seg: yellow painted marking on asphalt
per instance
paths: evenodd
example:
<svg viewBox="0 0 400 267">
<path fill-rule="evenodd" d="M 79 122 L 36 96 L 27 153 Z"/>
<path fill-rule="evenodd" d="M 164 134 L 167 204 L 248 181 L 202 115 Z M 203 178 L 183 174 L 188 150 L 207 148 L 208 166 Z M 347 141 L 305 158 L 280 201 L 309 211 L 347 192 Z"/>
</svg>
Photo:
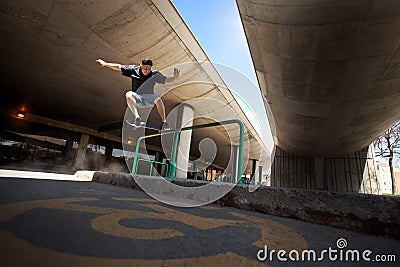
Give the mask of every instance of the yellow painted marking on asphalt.
<svg viewBox="0 0 400 267">
<path fill-rule="evenodd" d="M 159 203 L 159 201 L 153 199 L 149 199 L 133 198 L 111 198 L 114 200 L 120 201 L 124 201 L 141 202 L 146 202 Z"/>
<path fill-rule="evenodd" d="M 98 200 L 95 198 L 59 198 L 61 199 L 39 200 L 23 202 L 1 205 L 0 208 L 0 221 L 8 221 L 12 220 L 15 216 L 36 208 L 43 208 L 58 209 L 62 206 L 67 204 L 69 202 L 87 201 Z"/>
<path fill-rule="evenodd" d="M 160 201 L 154 199 L 150 199 L 132 198 L 112 198 L 113 200 L 122 201 L 142 202 L 160 203 Z M 197 208 L 209 210 L 217 210 L 222 208 L 211 205 L 207 205 L 203 206 L 195 207 Z"/>
<path fill-rule="evenodd" d="M 305 239 L 299 234 L 292 229 L 284 225 L 274 221 L 268 219 L 249 216 L 235 212 L 230 212 L 230 214 L 243 219 L 254 222 L 254 227 L 261 229 L 261 238 L 251 244 L 263 248 L 266 244 L 270 248 L 277 250 L 281 250 L 282 249 L 287 251 L 292 250 L 302 251 L 307 249 L 307 243 Z"/>
<path fill-rule="evenodd" d="M 182 212 L 155 204 L 137 204 L 139 205 L 159 212 L 158 213 L 152 212 L 141 212 L 129 210 L 130 211 L 124 210 L 112 211 L 112 214 L 98 217 L 93 220 L 91 224 L 94 229 L 100 232 L 119 237 L 127 237 L 135 239 L 149 239 L 158 240 L 180 236 L 184 236 L 184 234 L 178 231 L 169 228 L 157 229 L 146 229 L 126 227 L 119 224 L 119 221 L 123 219 L 136 218 L 156 219 L 163 220 L 181 222 L 198 228 L 199 229 L 204 230 L 231 225 L 231 226 L 238 225 L 243 221 L 210 218 L 206 218 Z"/>
<path fill-rule="evenodd" d="M 162 206 L 154 204 L 139 204 L 142 206 L 156 210 L 164 214 L 158 214 L 153 218 L 158 218 L 166 220 L 171 220 L 181 222 L 195 227 L 199 229 L 204 230 L 225 226 L 235 226 L 240 225 L 243 221 L 236 220 L 232 220 L 212 218 L 206 218 L 179 211 Z"/>
<path fill-rule="evenodd" d="M 0 257 L 2 266 L 13 267 L 13 266 L 48 267 L 52 266 L 63 267 L 71 266 L 76 267 L 82 266 L 83 267 L 91 266 L 102 267 L 121 267 L 144 266 L 152 267 L 167 266 L 174 266 L 178 267 L 191 266 L 195 267 L 200 266 L 214 267 L 227 266 L 237 267 L 242 266 L 256 267 L 260 266 L 269 266 L 256 260 L 256 255 L 254 260 L 243 257 L 231 252 L 210 256 L 195 258 L 171 259 L 157 260 L 135 259 L 115 259 L 85 256 L 81 256 L 52 250 L 45 248 L 35 246 L 28 242 L 17 237 L 11 231 L 0 231 Z"/>
<path fill-rule="evenodd" d="M 208 210 L 218 210 L 222 208 L 210 205 L 205 205 L 207 206 L 200 206 L 197 208 Z"/>
<path fill-rule="evenodd" d="M 73 202 L 85 202 L 99 200 L 95 198 L 62 198 L 57 199 L 30 201 L 0 206 L 0 221 L 10 221 L 16 216 L 33 209 L 40 208 L 74 211 L 100 214 L 90 222 L 94 230 L 110 235 L 127 238 L 151 240 L 158 240 L 183 236 L 184 234 L 174 229 L 169 228 L 155 229 L 137 229 L 120 225 L 122 219 L 147 218 L 180 222 L 204 230 L 226 226 L 238 226 L 256 228 L 260 229 L 261 235 L 260 239 L 250 244 L 262 248 L 266 245 L 274 250 L 283 249 L 287 251 L 293 249 L 300 251 L 307 248 L 307 244 L 303 237 L 292 229 L 282 224 L 266 219 L 243 214 L 236 212 L 228 212 L 239 219 L 233 220 L 213 218 L 206 218 L 166 207 L 160 204 L 144 203 L 149 201 L 138 200 L 138 205 L 148 208 L 151 211 L 143 211 L 91 206 Z M 0 257 L 5 266 L 66 266 L 130 266 L 135 265 L 158 266 L 163 265 L 186 266 L 219 266 L 228 264 L 234 266 L 265 266 L 265 264 L 232 253 L 220 254 L 212 256 L 195 258 L 155 260 L 133 259 L 108 259 L 92 257 L 79 256 L 38 247 L 16 237 L 10 231 L 1 231 L 0 246 Z M 125 199 L 130 202 L 137 199 Z M 123 201 L 123 198 L 117 199 Z"/>
<path fill-rule="evenodd" d="M 170 228 L 154 229 L 148 229 L 128 227 L 121 225 L 119 221 L 126 218 L 127 214 L 114 213 L 107 215 L 99 216 L 91 221 L 91 225 L 94 230 L 110 235 L 119 237 L 136 239 L 149 240 L 158 240 L 176 237 L 180 236 L 184 236 L 184 234 L 176 230 Z"/>
</svg>

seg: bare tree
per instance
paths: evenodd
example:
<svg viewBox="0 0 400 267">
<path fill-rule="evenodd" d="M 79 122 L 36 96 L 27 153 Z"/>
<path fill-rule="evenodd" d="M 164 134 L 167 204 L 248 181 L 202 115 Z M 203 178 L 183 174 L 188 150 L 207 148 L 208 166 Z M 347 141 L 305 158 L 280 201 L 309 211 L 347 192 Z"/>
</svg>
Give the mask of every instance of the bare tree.
<svg viewBox="0 0 400 267">
<path fill-rule="evenodd" d="M 396 182 L 395 178 L 394 173 L 393 163 L 398 161 L 400 157 L 400 120 L 388 129 L 379 137 L 374 141 L 375 152 L 376 156 L 386 158 L 388 159 L 389 166 L 392 183 L 392 193 L 395 194 L 396 192 Z"/>
</svg>

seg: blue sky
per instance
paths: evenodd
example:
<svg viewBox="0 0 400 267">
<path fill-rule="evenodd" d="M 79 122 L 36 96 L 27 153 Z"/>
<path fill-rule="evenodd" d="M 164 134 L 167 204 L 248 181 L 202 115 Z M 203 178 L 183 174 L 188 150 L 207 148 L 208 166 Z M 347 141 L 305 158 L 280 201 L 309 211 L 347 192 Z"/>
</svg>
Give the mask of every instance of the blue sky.
<svg viewBox="0 0 400 267">
<path fill-rule="evenodd" d="M 228 86 L 237 97 L 238 101 L 247 115 L 266 143 L 267 147 L 271 149 L 272 141 L 270 134 L 269 125 L 262 99 L 251 57 L 235 0 L 172 0 L 172 1 L 203 48 L 212 62 L 217 63 L 217 67 Z M 244 76 L 237 79 L 230 68 L 234 68 Z M 229 68 L 221 66 L 226 64 Z"/>
<path fill-rule="evenodd" d="M 253 82 L 257 84 L 256 77 L 248 48 L 247 43 L 240 19 L 235 0 L 171 0 L 179 11 L 190 28 L 197 38 L 209 57 L 214 62 L 224 64 L 236 68 L 244 74 Z"/>
</svg>

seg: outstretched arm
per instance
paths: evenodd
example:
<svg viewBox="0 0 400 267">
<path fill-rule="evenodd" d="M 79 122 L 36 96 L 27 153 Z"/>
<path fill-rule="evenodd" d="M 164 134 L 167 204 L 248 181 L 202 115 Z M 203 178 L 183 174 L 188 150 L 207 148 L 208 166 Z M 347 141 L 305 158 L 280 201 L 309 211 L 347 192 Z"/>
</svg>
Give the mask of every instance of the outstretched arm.
<svg viewBox="0 0 400 267">
<path fill-rule="evenodd" d="M 97 59 L 96 62 L 97 62 L 101 65 L 99 66 L 106 67 L 119 71 L 120 71 L 121 67 L 121 64 L 117 63 L 111 63 L 105 62 L 105 61 L 101 59 Z"/>
<path fill-rule="evenodd" d="M 171 77 L 166 77 L 168 78 L 164 81 L 167 83 L 170 83 L 174 81 L 178 78 L 179 78 L 180 72 L 180 70 L 176 68 L 174 68 L 174 75 Z"/>
</svg>

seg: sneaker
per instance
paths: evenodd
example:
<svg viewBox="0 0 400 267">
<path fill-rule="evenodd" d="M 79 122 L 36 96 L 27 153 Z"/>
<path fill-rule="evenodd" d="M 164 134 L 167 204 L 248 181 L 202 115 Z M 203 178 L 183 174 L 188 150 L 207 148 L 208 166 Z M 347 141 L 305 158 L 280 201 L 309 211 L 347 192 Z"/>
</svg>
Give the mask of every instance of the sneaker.
<svg viewBox="0 0 400 267">
<path fill-rule="evenodd" d="M 165 121 L 162 127 L 162 130 L 165 131 L 170 130 L 170 128 L 169 124 Z"/>
<path fill-rule="evenodd" d="M 141 125 L 141 118 L 139 117 L 138 116 L 135 120 L 135 125 L 136 127 L 140 127 Z"/>
</svg>

